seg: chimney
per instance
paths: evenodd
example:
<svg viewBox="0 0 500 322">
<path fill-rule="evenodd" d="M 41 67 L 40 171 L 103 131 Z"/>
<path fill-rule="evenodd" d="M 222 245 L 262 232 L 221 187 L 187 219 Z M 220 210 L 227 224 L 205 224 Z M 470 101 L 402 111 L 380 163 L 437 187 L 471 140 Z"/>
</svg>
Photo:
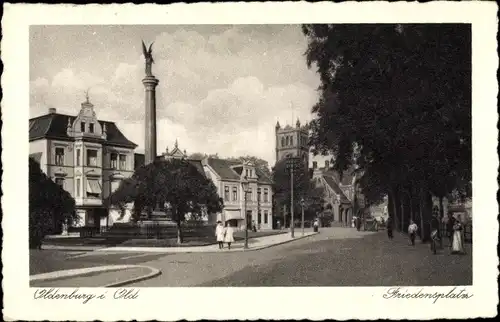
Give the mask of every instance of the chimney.
<svg viewBox="0 0 500 322">
<path fill-rule="evenodd" d="M 49 114 L 55 114 L 56 112 L 56 108 L 49 108 L 48 110 Z"/>
</svg>

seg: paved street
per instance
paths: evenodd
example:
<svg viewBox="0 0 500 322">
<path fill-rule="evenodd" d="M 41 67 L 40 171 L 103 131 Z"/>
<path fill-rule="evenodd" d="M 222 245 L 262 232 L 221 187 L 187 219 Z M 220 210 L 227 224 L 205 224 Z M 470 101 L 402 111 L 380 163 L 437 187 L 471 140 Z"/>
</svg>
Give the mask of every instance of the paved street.
<svg viewBox="0 0 500 322">
<path fill-rule="evenodd" d="M 232 253 L 222 251 L 220 254 L 206 253 L 157 254 L 153 253 L 113 253 L 41 251 L 53 260 L 43 262 L 53 263 L 53 267 L 37 265 L 37 272 L 29 271 L 33 274 L 54 270 L 76 268 L 110 265 L 138 264 L 160 269 L 163 273 L 155 278 L 128 285 L 131 287 L 198 286 L 377 286 L 400 285 L 463 285 L 472 283 L 472 254 L 471 246 L 467 245 L 468 255 L 450 255 L 448 249 L 442 250 L 436 255 L 432 255 L 428 246 L 417 243 L 416 247 L 409 246 L 407 239 L 397 233 L 394 240 L 388 241 L 385 231 L 376 233 L 358 232 L 354 229 L 337 227 L 321 229 L 320 234 L 286 244 L 255 251 Z"/>
<path fill-rule="evenodd" d="M 330 228 L 321 230 L 321 234 L 298 241 L 258 251 L 245 253 L 209 254 L 178 254 L 157 259 L 143 264 L 161 269 L 163 274 L 153 279 L 144 281 L 131 285 L 140 287 L 153 286 L 377 286 L 400 285 L 452 285 L 472 283 L 472 258 L 470 244 L 468 254 L 463 256 L 450 255 L 447 249 L 436 255 L 432 255 L 428 245 L 418 245 L 414 248 L 409 246 L 406 239 L 398 234 L 393 241 L 388 241 L 384 231 L 375 234 L 359 232 L 348 228 Z M 362 234 L 363 238 L 353 238 Z"/>
</svg>

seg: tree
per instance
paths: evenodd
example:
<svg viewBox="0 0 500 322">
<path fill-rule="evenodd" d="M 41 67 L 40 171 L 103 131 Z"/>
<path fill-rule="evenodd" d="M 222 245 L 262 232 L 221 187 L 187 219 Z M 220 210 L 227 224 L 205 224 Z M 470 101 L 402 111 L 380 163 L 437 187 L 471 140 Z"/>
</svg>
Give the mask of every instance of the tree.
<svg viewBox="0 0 500 322">
<path fill-rule="evenodd" d="M 29 228 L 30 248 L 40 248 L 43 238 L 48 234 L 55 233 L 61 225 L 65 223 L 69 224 L 77 222 L 77 216 L 75 212 L 75 202 L 72 196 L 57 184 L 52 181 L 40 168 L 40 164 L 31 158 L 29 158 Z"/>
<path fill-rule="evenodd" d="M 300 202 L 303 197 L 305 203 L 305 213 L 308 219 L 314 218 L 315 215 L 322 210 L 323 200 L 323 190 L 316 188 L 310 179 L 309 172 L 305 165 L 299 164 L 297 168 L 294 171 L 294 189 L 293 193 L 294 199 L 294 213 L 298 215 L 301 212 L 301 207 Z M 291 203 L 291 179 L 290 172 L 287 168 L 287 159 L 277 161 L 272 173 L 274 198 L 278 207 L 285 204 L 289 210 Z"/>
<path fill-rule="evenodd" d="M 158 160 L 137 169 L 128 183 L 122 183 L 118 189 L 113 193 L 110 199 L 113 205 L 120 205 L 134 200 L 134 213 L 135 221 L 145 211 L 149 216 L 158 206 L 167 208 L 172 214 L 172 219 L 177 223 L 177 240 L 179 244 L 183 242 L 182 225 L 188 213 L 200 215 L 206 212 L 213 213 L 221 211 L 223 206 L 222 199 L 218 196 L 216 188 L 211 181 L 198 171 L 198 169 L 186 160 L 173 159 L 169 160 Z"/>
<path fill-rule="evenodd" d="M 356 162 L 364 173 L 359 185 L 368 199 L 374 201 L 384 194 L 389 195 L 390 214 L 403 225 L 411 218 L 419 219 L 423 240 L 429 235 L 428 224 L 431 212 L 431 193 L 441 197 L 455 190 L 470 193 L 467 187 L 471 177 L 471 26 L 443 24 L 395 25 L 384 24 L 380 25 L 303 25 L 303 31 L 308 40 L 307 61 L 309 67 L 315 66 L 321 78 L 320 101 L 312 108 L 318 117 L 311 123 L 312 131 L 311 142 L 316 152 L 329 152 L 335 155 L 334 167 L 340 172 Z"/>
</svg>

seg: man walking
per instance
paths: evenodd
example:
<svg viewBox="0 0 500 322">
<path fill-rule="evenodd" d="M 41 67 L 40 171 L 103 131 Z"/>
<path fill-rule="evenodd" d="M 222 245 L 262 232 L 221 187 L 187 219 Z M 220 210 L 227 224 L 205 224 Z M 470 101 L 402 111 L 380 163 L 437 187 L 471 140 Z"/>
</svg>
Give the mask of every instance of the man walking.
<svg viewBox="0 0 500 322">
<path fill-rule="evenodd" d="M 391 241 L 393 238 L 393 232 L 392 217 L 389 217 L 387 221 L 386 226 L 388 237 Z"/>
<path fill-rule="evenodd" d="M 410 224 L 408 228 L 408 232 L 410 239 L 412 247 L 413 246 L 415 246 L 415 243 L 416 233 L 418 229 L 418 227 L 414 221 L 412 220 L 410 220 Z"/>
</svg>

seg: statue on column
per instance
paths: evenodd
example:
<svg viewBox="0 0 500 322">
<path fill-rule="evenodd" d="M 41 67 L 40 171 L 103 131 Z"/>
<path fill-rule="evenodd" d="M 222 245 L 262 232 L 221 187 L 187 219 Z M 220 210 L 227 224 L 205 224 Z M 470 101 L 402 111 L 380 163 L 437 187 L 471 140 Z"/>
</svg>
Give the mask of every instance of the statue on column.
<svg viewBox="0 0 500 322">
<path fill-rule="evenodd" d="M 152 42 L 148 49 L 146 49 L 146 46 L 142 40 L 143 54 L 145 58 L 145 70 L 146 76 L 153 76 L 152 73 L 152 65 L 154 62 L 152 55 L 152 47 L 153 43 Z"/>
</svg>

